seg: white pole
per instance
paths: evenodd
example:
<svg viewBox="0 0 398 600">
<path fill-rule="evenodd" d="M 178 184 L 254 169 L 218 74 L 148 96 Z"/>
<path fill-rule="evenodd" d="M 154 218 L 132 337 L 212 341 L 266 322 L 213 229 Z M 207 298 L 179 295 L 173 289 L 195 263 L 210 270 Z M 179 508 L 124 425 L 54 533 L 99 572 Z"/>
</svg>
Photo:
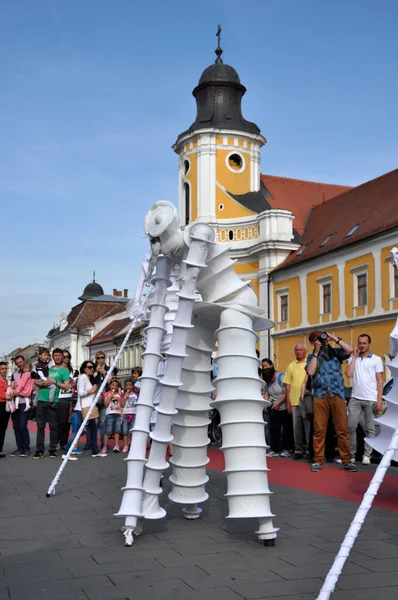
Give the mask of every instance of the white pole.
<svg viewBox="0 0 398 600">
<path fill-rule="evenodd" d="M 133 329 L 137 326 L 137 321 L 133 319 L 122 344 L 96 395 L 94 400 L 91 405 L 88 412 L 79 429 L 62 463 L 48 489 L 46 496 L 48 498 L 51 494 L 55 495 L 55 488 L 66 465 L 71 454 L 76 446 L 90 416 L 95 407 L 97 402 L 103 391 L 113 371 L 130 336 Z"/>
<path fill-rule="evenodd" d="M 330 570 L 326 578 L 317 600 L 329 600 L 334 590 L 345 563 L 363 524 L 370 508 L 382 482 L 396 450 L 398 449 L 398 426 L 392 437 L 388 448 L 376 470 L 367 490 L 353 520 Z"/>
</svg>

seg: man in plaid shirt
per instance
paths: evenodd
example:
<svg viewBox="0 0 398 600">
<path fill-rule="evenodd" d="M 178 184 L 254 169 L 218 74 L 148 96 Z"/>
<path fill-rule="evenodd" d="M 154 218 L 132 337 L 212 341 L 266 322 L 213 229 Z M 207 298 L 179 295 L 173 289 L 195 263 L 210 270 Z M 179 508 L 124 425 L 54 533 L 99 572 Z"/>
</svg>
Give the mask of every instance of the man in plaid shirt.
<svg viewBox="0 0 398 600">
<path fill-rule="evenodd" d="M 330 413 L 331 413 L 338 440 L 338 447 L 341 459 L 345 470 L 353 472 L 357 471 L 356 465 L 351 463 L 350 442 L 348 430 L 347 407 L 344 398 L 344 382 L 341 365 L 353 352 L 353 348 L 339 337 L 328 334 L 323 344 L 319 339 L 321 332 L 317 330 L 310 333 L 309 340 L 315 350 L 308 356 L 306 370 L 308 375 L 312 377 L 314 404 L 314 436 L 313 440 L 314 450 L 314 463 L 310 469 L 315 472 L 320 471 L 324 463 L 326 431 Z M 333 348 L 329 345 L 330 340 L 335 342 L 339 348 Z"/>
</svg>

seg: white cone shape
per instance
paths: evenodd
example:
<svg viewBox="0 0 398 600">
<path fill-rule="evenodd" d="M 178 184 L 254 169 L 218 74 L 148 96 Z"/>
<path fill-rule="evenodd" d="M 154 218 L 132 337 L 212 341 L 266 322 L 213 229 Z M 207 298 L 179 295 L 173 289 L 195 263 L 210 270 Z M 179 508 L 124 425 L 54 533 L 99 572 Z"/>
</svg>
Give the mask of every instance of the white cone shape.
<svg viewBox="0 0 398 600">
<path fill-rule="evenodd" d="M 192 328 L 191 324 L 193 305 L 196 298 L 196 284 L 198 275 L 201 269 L 205 268 L 209 245 L 213 243 L 214 237 L 214 231 L 209 225 L 202 223 L 195 223 L 189 231 L 191 241 L 187 256 L 184 261 L 186 268 L 182 281 L 181 291 L 178 293 L 179 303 L 173 328 L 173 334 L 170 349 L 166 352 L 167 358 L 166 371 L 161 383 L 162 387 L 159 405 L 157 409 L 158 415 L 154 431 L 150 435 L 152 442 L 149 458 L 146 464 L 144 482 L 145 493 L 143 503 L 144 518 L 155 519 L 165 516 L 165 512 L 159 505 L 159 496 L 161 492 L 160 481 L 163 472 L 168 465 L 165 459 L 167 447 L 167 443 L 173 439 L 171 432 L 172 418 L 177 412 L 175 408 L 178 390 L 182 383 L 181 378 L 182 365 L 186 355 L 186 347 L 188 330 Z"/>
<path fill-rule="evenodd" d="M 262 383 L 258 376 L 258 361 L 256 356 L 255 347 L 258 336 L 253 332 L 253 323 L 250 317 L 235 310 L 227 309 L 221 315 L 220 327 L 218 331 L 218 356 L 216 360 L 218 368 L 218 375 L 215 381 L 217 392 L 217 398 L 211 405 L 219 411 L 221 419 L 220 425 L 222 430 L 222 448 L 225 458 L 228 489 L 227 494 L 229 509 L 228 518 L 259 518 L 258 539 L 269 540 L 275 538 L 277 530 L 273 525 L 267 474 L 266 449 L 263 415 L 264 401 L 261 394 Z"/>
<path fill-rule="evenodd" d="M 173 455 L 170 461 L 173 467 L 173 472 L 170 478 L 172 490 L 168 498 L 177 503 L 186 505 L 184 516 L 189 519 L 197 518 L 202 510 L 195 505 L 208 499 L 205 488 L 208 478 L 206 474 L 206 466 L 209 461 L 207 456 L 210 395 L 213 388 L 210 381 L 211 361 L 212 353 L 215 349 L 214 338 L 214 328 L 201 326 L 200 319 L 194 319 L 195 328 L 188 333 L 187 356 L 184 361 L 182 372 L 182 384 L 177 396 L 176 407 L 179 413 L 173 417 Z"/>
<path fill-rule="evenodd" d="M 143 518 L 142 507 L 144 466 L 146 462 L 146 450 L 149 431 L 150 416 L 153 409 L 153 399 L 157 383 L 157 375 L 159 362 L 162 358 L 160 353 L 162 339 L 165 332 L 164 320 L 167 309 L 165 301 L 168 287 L 171 283 L 170 279 L 171 261 L 164 256 L 160 256 L 157 261 L 155 274 L 152 280 L 153 290 L 151 301 L 151 315 L 149 324 L 146 330 L 147 349 L 144 355 L 144 366 L 139 399 L 137 404 L 136 417 L 132 434 L 132 441 L 129 453 L 126 459 L 128 468 L 126 485 L 123 489 L 123 496 L 120 510 L 115 516 L 126 517 L 125 527 L 135 528 L 138 518 Z"/>
<path fill-rule="evenodd" d="M 365 438 L 365 441 L 373 448 L 381 454 L 385 454 L 389 446 L 392 436 L 398 425 L 398 337 L 398 320 L 390 336 L 390 354 L 395 355 L 393 360 L 387 365 L 391 372 L 394 383 L 389 393 L 383 397 L 387 402 L 387 412 L 376 420 L 380 427 L 380 432 L 378 436 L 374 438 Z M 398 449 L 394 454 L 392 460 L 398 461 Z"/>
</svg>

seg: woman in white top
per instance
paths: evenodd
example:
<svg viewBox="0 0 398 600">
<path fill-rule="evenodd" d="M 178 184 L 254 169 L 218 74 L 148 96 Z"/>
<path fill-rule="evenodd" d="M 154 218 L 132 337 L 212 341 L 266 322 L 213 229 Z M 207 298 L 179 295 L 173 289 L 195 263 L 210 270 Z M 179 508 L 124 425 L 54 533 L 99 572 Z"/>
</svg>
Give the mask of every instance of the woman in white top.
<svg viewBox="0 0 398 600">
<path fill-rule="evenodd" d="M 78 401 L 83 413 L 85 408 L 90 408 L 95 398 L 95 395 L 97 391 L 97 385 L 90 383 L 94 372 L 94 365 L 92 361 L 84 361 L 81 366 L 77 387 L 78 397 Z M 96 457 L 100 455 L 97 442 L 98 434 L 97 418 L 96 417 L 88 419 L 87 427 L 91 434 L 91 444 L 92 456 Z"/>
</svg>

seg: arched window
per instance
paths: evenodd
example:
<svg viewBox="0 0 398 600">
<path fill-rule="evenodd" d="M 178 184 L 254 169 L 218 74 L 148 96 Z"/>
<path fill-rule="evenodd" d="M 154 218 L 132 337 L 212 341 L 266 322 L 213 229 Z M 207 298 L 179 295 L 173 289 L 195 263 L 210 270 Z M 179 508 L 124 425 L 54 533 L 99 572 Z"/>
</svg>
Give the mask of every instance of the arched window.
<svg viewBox="0 0 398 600">
<path fill-rule="evenodd" d="M 189 224 L 190 220 L 190 189 L 189 184 L 185 182 L 184 185 L 185 208 L 185 225 Z"/>
</svg>

